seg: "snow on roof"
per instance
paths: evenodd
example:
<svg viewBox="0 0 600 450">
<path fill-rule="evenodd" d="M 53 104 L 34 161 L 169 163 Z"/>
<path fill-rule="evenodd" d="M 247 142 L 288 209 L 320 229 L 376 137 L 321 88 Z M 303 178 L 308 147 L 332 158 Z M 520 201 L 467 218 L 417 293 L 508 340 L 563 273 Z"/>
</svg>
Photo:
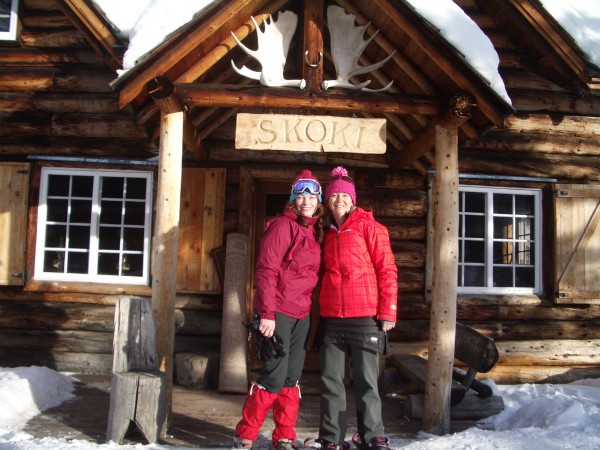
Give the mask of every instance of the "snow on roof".
<svg viewBox="0 0 600 450">
<path fill-rule="evenodd" d="M 129 45 L 124 57 L 122 70 L 117 72 L 121 75 L 136 65 L 138 60 L 162 42 L 172 32 L 190 21 L 198 13 L 211 4 L 215 0 L 177 0 L 177 7 L 173 7 L 173 0 L 93 0 L 102 9 L 110 21 L 118 27 L 121 34 L 129 38 Z M 506 102 L 512 103 L 508 95 L 503 81 L 498 71 L 499 58 L 490 40 L 478 26 L 451 0 L 407 0 L 417 12 L 433 25 L 440 30 L 440 34 L 460 52 L 468 63 L 485 79 L 490 83 L 490 87 Z M 570 35 L 590 61 L 600 68 L 600 0 L 540 0 L 544 7 Z"/>
</svg>

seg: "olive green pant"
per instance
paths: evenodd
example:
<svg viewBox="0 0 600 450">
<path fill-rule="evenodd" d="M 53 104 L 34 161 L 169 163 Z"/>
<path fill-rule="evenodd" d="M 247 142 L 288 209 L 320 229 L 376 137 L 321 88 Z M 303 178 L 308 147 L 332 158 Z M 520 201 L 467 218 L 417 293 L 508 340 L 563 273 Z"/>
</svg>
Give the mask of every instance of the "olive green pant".
<svg viewBox="0 0 600 450">
<path fill-rule="evenodd" d="M 319 437 L 337 445 L 341 445 L 345 439 L 346 431 L 346 396 L 345 383 L 346 361 L 349 356 L 352 362 L 353 388 L 357 417 L 358 431 L 363 442 L 369 442 L 372 437 L 384 437 L 384 430 L 382 419 L 381 401 L 378 390 L 379 362 L 379 355 L 373 352 L 354 345 L 334 343 L 322 345 L 320 349 L 320 359 L 321 377 L 324 387 L 321 397 L 321 407 Z"/>
</svg>

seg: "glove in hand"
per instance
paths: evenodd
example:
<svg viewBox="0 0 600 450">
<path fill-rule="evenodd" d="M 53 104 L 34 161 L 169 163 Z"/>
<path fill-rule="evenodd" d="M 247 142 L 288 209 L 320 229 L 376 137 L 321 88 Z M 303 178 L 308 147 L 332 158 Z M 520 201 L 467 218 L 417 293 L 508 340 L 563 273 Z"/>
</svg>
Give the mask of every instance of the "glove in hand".
<svg viewBox="0 0 600 450">
<path fill-rule="evenodd" d="M 267 362 L 272 359 L 285 356 L 285 352 L 282 340 L 277 333 L 274 333 L 272 337 L 268 338 L 263 335 L 259 330 L 259 326 L 260 318 L 256 313 L 250 327 L 250 329 L 256 334 L 257 346 L 257 356 L 261 362 Z"/>
</svg>

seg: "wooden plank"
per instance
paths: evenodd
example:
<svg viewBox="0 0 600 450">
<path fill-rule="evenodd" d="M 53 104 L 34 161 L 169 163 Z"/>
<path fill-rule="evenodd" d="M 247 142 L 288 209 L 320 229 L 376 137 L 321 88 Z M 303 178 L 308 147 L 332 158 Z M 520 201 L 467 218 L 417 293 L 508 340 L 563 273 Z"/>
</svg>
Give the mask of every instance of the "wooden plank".
<svg viewBox="0 0 600 450">
<path fill-rule="evenodd" d="M 464 399 L 460 403 L 450 407 L 450 417 L 454 420 L 478 420 L 498 414 L 503 411 L 504 407 L 503 397 L 495 395 L 483 398 L 473 393 L 466 395 Z M 424 416 L 424 396 L 421 394 L 412 394 L 408 396 L 408 409 L 407 414 L 410 419 L 422 419 Z"/>
<path fill-rule="evenodd" d="M 220 283 L 212 254 L 212 250 L 223 246 L 223 228 L 226 173 L 225 169 L 211 169 L 207 171 L 205 178 L 204 199 L 203 218 L 201 263 L 200 282 L 201 292 L 219 292 Z"/>
<path fill-rule="evenodd" d="M 25 281 L 25 257 L 27 222 L 27 216 L 29 176 L 29 163 L 0 163 L 0 220 L 0 285 L 23 285 Z"/>
<path fill-rule="evenodd" d="M 426 385 L 427 371 L 427 360 L 415 355 L 399 355 L 391 358 L 391 360 L 395 367 L 412 382 L 416 384 L 421 390 L 424 390 Z M 457 381 L 453 379 L 451 383 L 450 398 L 450 404 L 455 405 L 461 402 L 465 396 L 468 390 Z"/>
</svg>

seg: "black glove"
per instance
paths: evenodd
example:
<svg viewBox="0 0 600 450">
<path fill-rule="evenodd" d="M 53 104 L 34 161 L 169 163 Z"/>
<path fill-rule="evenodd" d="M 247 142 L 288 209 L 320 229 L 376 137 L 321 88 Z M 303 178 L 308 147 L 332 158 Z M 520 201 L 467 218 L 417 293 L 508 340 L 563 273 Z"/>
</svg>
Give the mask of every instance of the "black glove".
<svg viewBox="0 0 600 450">
<path fill-rule="evenodd" d="M 268 338 L 261 333 L 259 329 L 260 318 L 256 313 L 250 326 L 250 330 L 256 334 L 257 348 L 257 356 L 261 362 L 267 362 L 274 358 L 277 358 L 285 356 L 285 350 L 281 339 L 277 333 L 274 333 L 272 337 Z"/>
<path fill-rule="evenodd" d="M 263 335 L 257 336 L 257 349 L 258 357 L 262 362 L 266 362 L 272 360 L 270 359 L 279 358 L 285 356 L 285 352 L 283 344 L 281 339 L 276 332 L 272 337 L 268 338 L 264 337 Z"/>
</svg>

